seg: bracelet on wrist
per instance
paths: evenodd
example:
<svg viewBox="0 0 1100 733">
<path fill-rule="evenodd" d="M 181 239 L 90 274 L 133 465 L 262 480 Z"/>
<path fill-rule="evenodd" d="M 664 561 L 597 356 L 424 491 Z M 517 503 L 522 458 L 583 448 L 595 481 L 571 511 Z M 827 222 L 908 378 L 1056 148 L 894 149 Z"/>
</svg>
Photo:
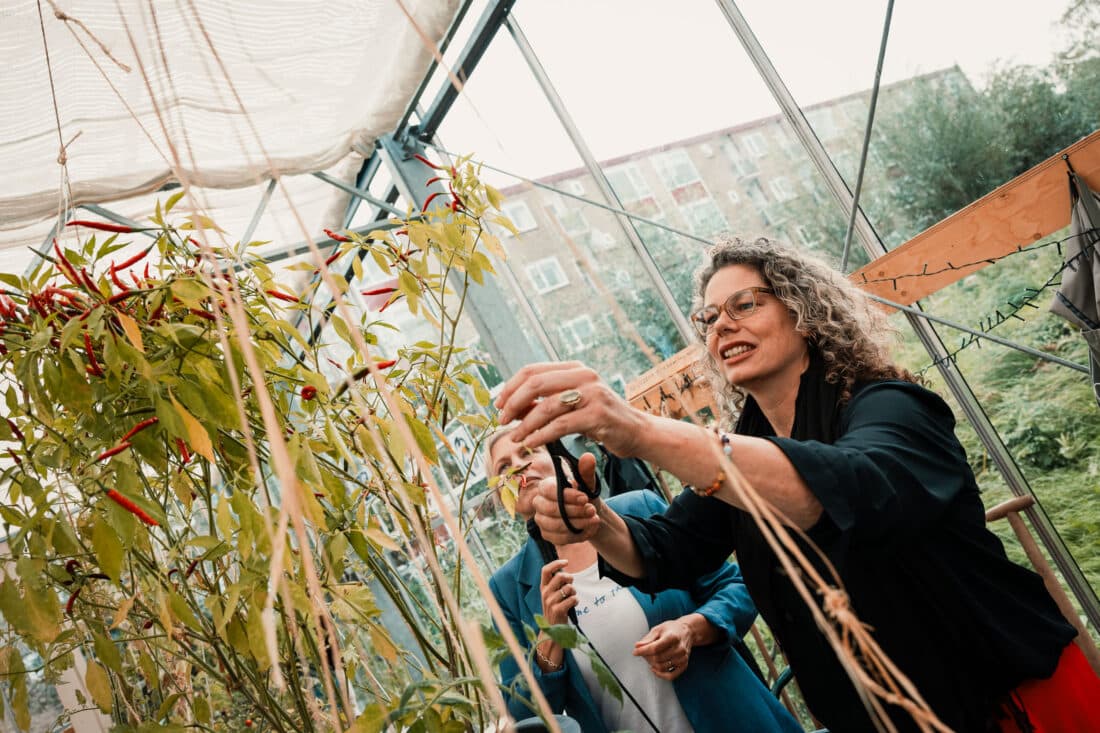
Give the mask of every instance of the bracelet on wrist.
<svg viewBox="0 0 1100 733">
<path fill-rule="evenodd" d="M 718 492 L 722 487 L 726 479 L 725 472 L 720 470 L 715 479 L 709 486 L 702 488 L 690 487 L 693 492 L 700 496 L 709 497 Z M 727 457 L 732 456 L 732 447 L 729 434 L 723 432 L 719 434 L 723 454 Z"/>
<path fill-rule="evenodd" d="M 548 669 L 545 670 L 551 672 L 556 671 L 562 668 L 564 661 L 557 663 L 554 662 L 540 650 L 540 647 L 537 643 L 534 648 L 535 654 L 538 661 Z"/>
</svg>

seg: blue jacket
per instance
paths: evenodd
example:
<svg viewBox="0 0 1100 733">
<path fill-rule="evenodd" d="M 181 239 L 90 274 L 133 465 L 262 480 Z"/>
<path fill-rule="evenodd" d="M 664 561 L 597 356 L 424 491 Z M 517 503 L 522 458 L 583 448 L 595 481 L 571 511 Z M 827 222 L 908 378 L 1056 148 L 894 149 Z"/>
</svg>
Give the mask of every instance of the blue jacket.
<svg viewBox="0 0 1100 733">
<path fill-rule="evenodd" d="M 803 731 L 759 680 L 729 643 L 742 638 L 756 618 L 756 611 L 735 565 L 727 563 L 720 569 L 697 580 L 690 591 L 667 590 L 651 596 L 630 588 L 651 626 L 694 612 L 700 613 L 727 637 L 727 642 L 692 649 L 686 671 L 672 683 L 685 714 L 697 733 Z M 522 627 L 536 628 L 534 616 L 541 613 L 540 572 L 544 563 L 535 544 L 529 540 L 519 552 L 491 577 L 490 586 L 522 645 L 529 643 Z M 532 670 L 554 712 L 563 712 L 577 720 L 584 733 L 608 733 L 597 706 L 569 650 L 565 652 L 563 669 L 547 673 L 532 663 Z M 645 517 L 665 511 L 666 504 L 652 491 L 633 491 L 605 500 L 618 513 Z M 510 713 L 518 720 L 533 716 L 533 705 L 510 692 L 513 682 L 524 683 L 515 660 L 510 656 L 502 662 L 501 671 Z"/>
</svg>

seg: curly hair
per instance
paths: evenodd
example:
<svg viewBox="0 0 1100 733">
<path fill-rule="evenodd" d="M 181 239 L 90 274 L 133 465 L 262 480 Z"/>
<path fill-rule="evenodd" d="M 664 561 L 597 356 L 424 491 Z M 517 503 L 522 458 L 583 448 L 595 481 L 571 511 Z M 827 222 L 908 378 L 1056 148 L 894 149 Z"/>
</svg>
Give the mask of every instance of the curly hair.
<svg viewBox="0 0 1100 733">
<path fill-rule="evenodd" d="M 701 307 L 707 285 L 719 270 L 732 265 L 746 265 L 756 270 L 793 317 L 796 329 L 823 360 L 827 381 L 841 386 L 841 401 L 846 403 L 856 382 L 881 379 L 895 379 L 913 382 L 920 381 L 907 370 L 895 364 L 890 357 L 888 345 L 895 333 L 881 309 L 843 275 L 818 257 L 802 249 L 762 237 L 749 241 L 733 237 L 721 237 L 708 252 L 708 261 L 696 274 L 695 308 Z M 737 386 L 727 383 L 709 353 L 703 365 L 714 387 L 720 407 L 731 417 L 741 409 L 745 395 Z"/>
</svg>

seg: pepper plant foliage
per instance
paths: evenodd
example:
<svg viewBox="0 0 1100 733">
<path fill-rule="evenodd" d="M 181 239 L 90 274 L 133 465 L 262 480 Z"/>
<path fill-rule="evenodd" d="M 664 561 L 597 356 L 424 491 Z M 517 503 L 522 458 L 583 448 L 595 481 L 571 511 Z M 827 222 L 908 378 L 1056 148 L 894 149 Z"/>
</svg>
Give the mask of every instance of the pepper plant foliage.
<svg viewBox="0 0 1100 733">
<path fill-rule="evenodd" d="M 88 707 L 97 706 L 122 730 L 379 730 L 391 724 L 409 730 L 481 730 L 490 712 L 459 626 L 444 602 L 439 580 L 418 569 L 438 548 L 413 536 L 433 537 L 425 481 L 409 454 L 419 449 L 431 464 L 437 461 L 436 439 L 453 419 L 482 431 L 490 421 L 462 397 L 472 392 L 483 406 L 489 397 L 455 338 L 466 286 L 493 271 L 485 251 L 503 254 L 484 220 L 512 227 L 499 213 L 500 197 L 466 160 L 440 173 L 450 190 L 431 207 L 384 231 L 342 236 L 329 276 L 346 295 L 349 286 L 334 264 L 351 262 L 361 278 L 363 257 L 370 257 L 391 281 L 365 292 L 402 300 L 438 332 L 438 342 L 420 341 L 376 368 L 401 413 L 391 414 L 351 337 L 357 328 L 370 345 L 389 314 L 355 310 L 356 322 L 312 305 L 321 283 L 313 264 L 298 266 L 312 283 L 296 293 L 255 257 L 235 255 L 236 246 L 199 251 L 195 229 L 213 224 L 184 210 L 178 194 L 158 207 L 143 235 L 110 226 L 76 246 L 56 245 L 30 277 L 1 274 L 0 386 L 7 419 L 0 420 L 0 516 L 8 542 L 0 558 L 0 676 L 20 727 L 28 727 L 26 673 L 17 643 L 38 654 L 47 683 L 74 665 L 74 650 L 87 660 Z M 277 515 L 288 490 L 275 477 L 273 447 L 261 410 L 263 393 L 268 394 L 296 476 L 307 547 L 293 531 L 276 537 Z M 418 649 L 400 648 L 380 622 L 381 592 L 404 620 Z M 354 354 L 342 363 L 330 359 L 331 351 L 304 338 L 321 320 Z M 273 553 L 281 542 L 286 550 L 279 578 L 285 592 L 268 587 Z M 140 241 L 152 241 L 145 255 L 115 261 L 118 248 Z M 235 329 L 225 299 L 240 300 L 248 332 Z M 258 385 L 246 365 L 245 342 L 251 345 L 264 379 Z M 417 446 L 406 445 L 394 425 L 406 420 Z M 273 625 L 264 625 L 264 605 L 274 591 Z M 458 588 L 461 565 L 446 580 Z M 287 685 L 274 684 L 276 663 Z"/>
</svg>

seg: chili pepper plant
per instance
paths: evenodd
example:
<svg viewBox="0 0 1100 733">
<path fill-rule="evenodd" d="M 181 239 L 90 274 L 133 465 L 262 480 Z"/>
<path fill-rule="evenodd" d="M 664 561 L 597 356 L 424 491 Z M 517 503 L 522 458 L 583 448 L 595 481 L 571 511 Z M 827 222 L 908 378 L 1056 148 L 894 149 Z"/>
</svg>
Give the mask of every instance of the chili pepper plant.
<svg viewBox="0 0 1100 733">
<path fill-rule="evenodd" d="M 143 230 L 97 222 L 78 222 L 83 238 L 60 237 L 27 277 L 0 273 L 0 457 L 0 614 L 0 681 L 19 726 L 28 727 L 26 675 L 38 670 L 51 682 L 74 665 L 76 652 L 87 661 L 85 706 L 99 708 L 119 730 L 380 730 L 386 727 L 433 731 L 482 730 L 490 714 L 463 629 L 445 595 L 459 585 L 462 563 L 438 561 L 429 486 L 446 427 L 457 419 L 481 433 L 490 421 L 464 394 L 484 407 L 490 397 L 456 339 L 466 288 L 493 271 L 487 253 L 503 254 L 485 221 L 511 226 L 499 213 L 500 195 L 478 179 L 474 165 L 435 170 L 446 189 L 432 207 L 370 234 L 328 232 L 337 249 L 299 266 L 296 290 L 245 246 L 199 244 L 217 230 L 176 195 L 162 203 Z M 369 354 L 392 312 L 356 308 L 345 271 L 364 277 L 363 260 L 374 263 L 388 284 L 364 291 L 385 307 L 401 299 L 438 334 L 385 359 Z M 403 621 L 399 634 L 380 617 L 383 604 Z M 43 660 L 40 670 L 25 669 L 19 646 Z M 326 295 L 331 285 L 350 306 L 338 309 Z M 449 576 L 433 574 L 432 566 L 454 568 Z"/>
</svg>

